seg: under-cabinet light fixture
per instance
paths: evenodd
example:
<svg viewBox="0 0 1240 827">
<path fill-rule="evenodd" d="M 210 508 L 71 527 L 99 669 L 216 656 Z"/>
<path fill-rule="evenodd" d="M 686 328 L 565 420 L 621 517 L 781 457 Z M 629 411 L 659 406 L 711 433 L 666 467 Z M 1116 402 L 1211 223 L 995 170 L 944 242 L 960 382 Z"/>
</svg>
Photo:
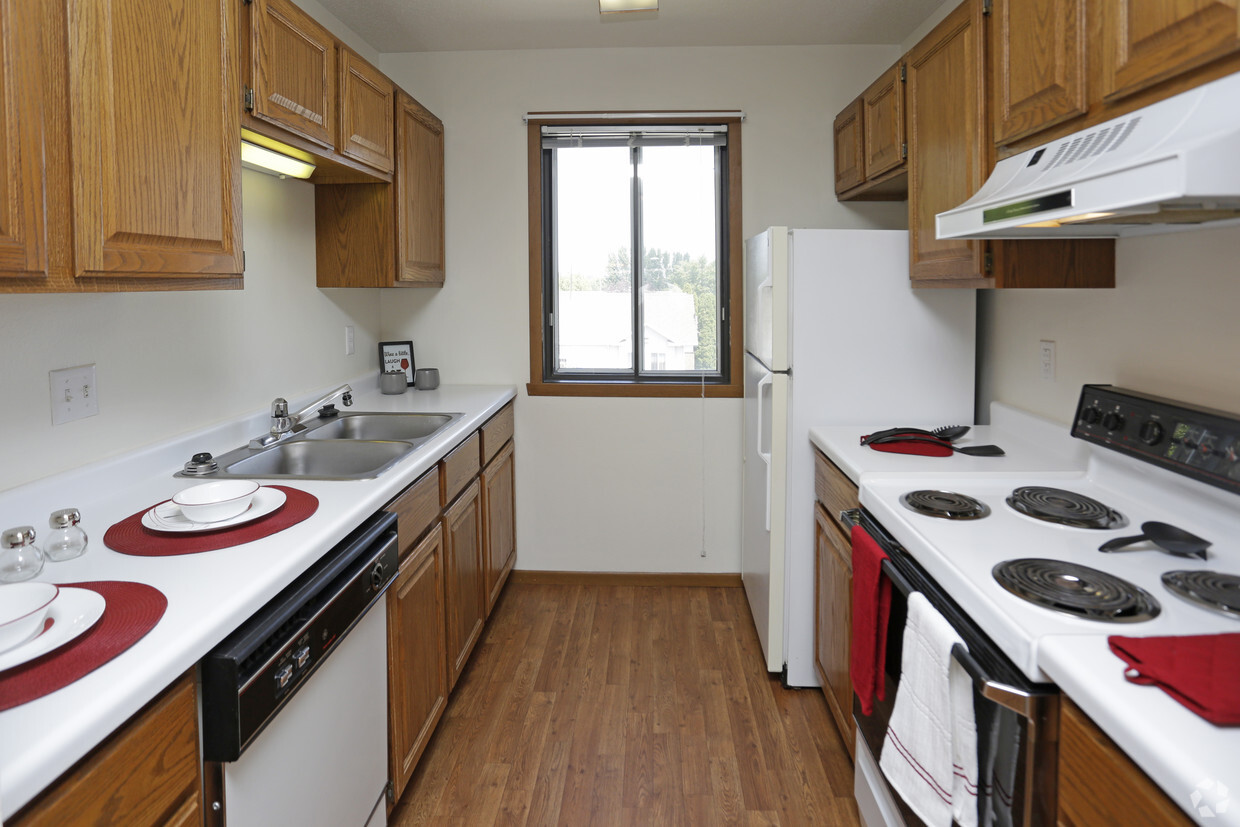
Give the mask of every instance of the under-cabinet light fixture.
<svg viewBox="0 0 1240 827">
<path fill-rule="evenodd" d="M 658 11 L 658 0 L 599 0 L 600 14 L 605 14 L 621 12 Z"/>
<path fill-rule="evenodd" d="M 316 168 L 314 164 L 300 160 L 248 141 L 242 140 L 242 166 L 246 168 L 283 178 L 289 177 L 308 179 L 314 172 Z"/>
</svg>

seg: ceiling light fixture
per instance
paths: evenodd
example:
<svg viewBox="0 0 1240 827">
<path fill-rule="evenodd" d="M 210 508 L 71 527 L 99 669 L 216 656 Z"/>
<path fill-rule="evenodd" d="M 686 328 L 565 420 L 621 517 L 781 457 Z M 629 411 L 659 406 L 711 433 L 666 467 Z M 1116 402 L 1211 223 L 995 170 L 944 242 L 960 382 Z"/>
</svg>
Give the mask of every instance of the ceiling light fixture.
<svg viewBox="0 0 1240 827">
<path fill-rule="evenodd" d="M 241 145 L 242 153 L 241 158 L 243 167 L 282 178 L 291 177 L 307 180 L 314 172 L 316 168 L 314 164 L 286 155 L 242 139 Z"/>
<path fill-rule="evenodd" d="M 649 11 L 658 11 L 658 0 L 599 0 L 600 14 L 606 14 L 622 12 Z"/>
</svg>

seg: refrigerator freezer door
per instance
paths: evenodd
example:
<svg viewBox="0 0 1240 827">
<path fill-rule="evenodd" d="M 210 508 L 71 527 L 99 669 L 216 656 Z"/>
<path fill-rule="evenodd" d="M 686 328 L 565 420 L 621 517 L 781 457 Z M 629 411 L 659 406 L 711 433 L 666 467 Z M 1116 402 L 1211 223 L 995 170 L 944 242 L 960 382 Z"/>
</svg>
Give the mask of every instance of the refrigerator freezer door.
<svg viewBox="0 0 1240 827">
<path fill-rule="evenodd" d="M 790 337 L 788 287 L 788 230 L 784 227 L 774 227 L 746 241 L 745 282 L 745 350 L 753 355 L 767 368 L 776 372 L 790 369 L 788 343 Z"/>
<path fill-rule="evenodd" d="M 769 372 L 757 359 L 747 354 L 745 362 L 744 440 L 742 534 L 742 578 L 769 671 L 780 672 L 785 664 L 784 641 L 785 586 L 784 581 L 786 488 L 786 450 L 789 391 L 788 376 Z"/>
</svg>

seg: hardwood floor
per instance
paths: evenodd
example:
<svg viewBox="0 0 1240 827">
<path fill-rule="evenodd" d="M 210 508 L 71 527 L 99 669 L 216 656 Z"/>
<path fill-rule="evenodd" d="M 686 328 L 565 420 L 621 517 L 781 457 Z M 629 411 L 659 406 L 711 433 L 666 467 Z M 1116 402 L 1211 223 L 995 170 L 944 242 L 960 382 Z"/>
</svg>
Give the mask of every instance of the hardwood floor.
<svg viewBox="0 0 1240 827">
<path fill-rule="evenodd" d="M 413 825 L 857 825 L 851 767 L 820 690 L 786 690 L 766 673 L 743 589 L 734 588 L 508 584 L 411 783 L 388 822 L 397 827 Z"/>
</svg>

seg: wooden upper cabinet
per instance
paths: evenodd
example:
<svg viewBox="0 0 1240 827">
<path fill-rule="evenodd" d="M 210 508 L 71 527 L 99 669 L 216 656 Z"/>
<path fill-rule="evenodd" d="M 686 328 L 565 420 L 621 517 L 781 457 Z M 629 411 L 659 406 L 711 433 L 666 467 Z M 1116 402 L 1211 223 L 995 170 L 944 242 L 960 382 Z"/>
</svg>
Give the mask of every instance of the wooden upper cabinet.
<svg viewBox="0 0 1240 827">
<path fill-rule="evenodd" d="M 1178 0 L 1174 2 L 1151 2 L 1147 0 L 1098 0 L 1089 7 L 1098 16 L 1100 96 L 1107 100 L 1121 98 L 1216 59 L 1240 50 L 1240 0 Z"/>
<path fill-rule="evenodd" d="M 905 161 L 905 127 L 904 122 L 905 102 L 903 74 L 905 70 L 902 62 L 898 62 L 880 76 L 861 96 L 863 111 L 862 118 L 864 142 L 864 167 L 867 180 L 872 180 L 903 165 Z"/>
<path fill-rule="evenodd" d="M 4 158 L 4 168 L 0 175 L 0 276 L 44 275 L 47 268 L 43 142 L 44 137 L 42 55 L 29 44 L 39 42 L 39 18 L 34 4 L 20 0 L 1 0 L 0 5 L 0 158 Z"/>
<path fill-rule="evenodd" d="M 834 172 L 835 193 L 841 194 L 863 183 L 865 179 L 865 171 L 863 143 L 862 99 L 858 97 L 836 116 L 833 126 Z"/>
<path fill-rule="evenodd" d="M 252 90 L 252 113 L 254 117 L 282 128 L 327 149 L 335 149 L 334 116 L 336 109 L 336 40 L 330 32 L 288 0 L 253 0 L 251 10 L 249 82 Z"/>
<path fill-rule="evenodd" d="M 885 72 L 836 117 L 834 124 L 835 186 L 840 200 L 904 200 L 907 196 L 907 180 L 905 174 L 905 97 L 904 70 L 902 60 Z"/>
<path fill-rule="evenodd" d="M 72 213 L 75 275 L 79 278 L 97 276 L 232 276 L 241 272 L 240 133 L 237 8 L 235 0 L 131 0 L 125 3 L 89 2 L 73 3 L 67 26 Z"/>
<path fill-rule="evenodd" d="M 945 283 L 986 279 L 983 241 L 936 239 L 935 215 L 962 203 L 978 189 L 990 171 L 989 155 L 993 146 L 986 117 L 982 6 L 980 0 L 965 0 L 907 55 L 907 87 L 910 277 L 916 282 Z"/>
<path fill-rule="evenodd" d="M 995 0 L 991 15 L 989 37 L 991 60 L 990 82 L 992 95 L 995 144 L 1004 144 L 1086 112 L 1086 47 L 1085 0 Z"/>
<path fill-rule="evenodd" d="M 340 153 L 370 165 L 384 172 L 392 173 L 394 165 L 394 84 L 384 75 L 349 49 L 341 46 L 339 54 Z"/>
<path fill-rule="evenodd" d="M 397 281 L 407 284 L 426 286 L 442 286 L 445 276 L 444 133 L 442 121 L 402 91 L 397 98 L 396 127 L 397 152 L 395 178 L 397 245 Z"/>
</svg>

